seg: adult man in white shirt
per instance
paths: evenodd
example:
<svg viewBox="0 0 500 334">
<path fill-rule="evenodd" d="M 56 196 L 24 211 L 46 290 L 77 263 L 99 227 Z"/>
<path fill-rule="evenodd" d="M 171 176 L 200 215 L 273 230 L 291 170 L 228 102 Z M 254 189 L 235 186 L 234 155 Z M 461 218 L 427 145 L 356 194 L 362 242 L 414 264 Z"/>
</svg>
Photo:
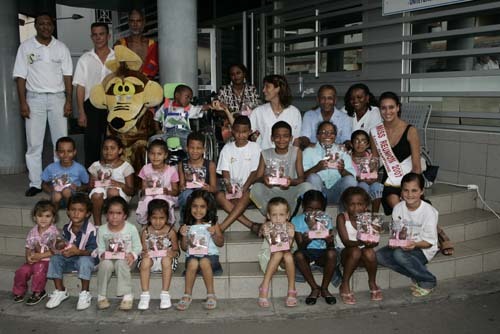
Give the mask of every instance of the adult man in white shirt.
<svg viewBox="0 0 500 334">
<path fill-rule="evenodd" d="M 34 24 L 37 34 L 20 45 L 17 54 L 12 77 L 16 79 L 21 115 L 25 120 L 26 135 L 27 141 L 26 164 L 29 172 L 30 188 L 26 191 L 25 196 L 34 196 L 41 191 L 42 153 L 46 124 L 48 119 L 53 145 L 59 138 L 67 135 L 67 117 L 71 114 L 72 96 L 71 78 L 72 74 L 72 62 L 69 50 L 64 44 L 52 36 L 54 29 L 54 22 L 49 14 L 44 13 L 37 16 Z"/>
<path fill-rule="evenodd" d="M 83 54 L 78 61 L 75 71 L 72 85 L 76 86 L 76 95 L 78 110 L 78 125 L 85 128 L 84 142 L 85 156 L 85 166 L 88 167 L 94 162 L 100 159 L 100 154 L 103 138 L 106 133 L 107 121 L 107 109 L 96 109 L 89 100 L 90 91 L 95 85 L 101 83 L 105 76 L 112 72 L 104 65 L 109 60 L 114 59 L 114 51 L 108 45 L 110 37 L 108 24 L 96 22 L 91 25 L 91 37 L 94 47 L 93 49 Z"/>
</svg>

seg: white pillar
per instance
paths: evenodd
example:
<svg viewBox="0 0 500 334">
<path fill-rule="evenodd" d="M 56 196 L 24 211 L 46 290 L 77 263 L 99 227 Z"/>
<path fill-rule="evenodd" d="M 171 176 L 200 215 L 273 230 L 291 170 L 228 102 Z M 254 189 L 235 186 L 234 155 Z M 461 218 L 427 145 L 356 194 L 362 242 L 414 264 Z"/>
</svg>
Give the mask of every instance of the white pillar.
<svg viewBox="0 0 500 334">
<path fill-rule="evenodd" d="M 2 9 L 0 12 L 0 39 L 3 41 L 0 44 L 0 174 L 10 174 L 21 173 L 26 169 L 24 156 L 25 152 L 25 134 L 24 123 L 20 115 L 19 108 L 19 104 L 15 82 L 12 77 L 12 73 L 19 42 L 18 4 L 18 0 L 8 0 L 2 2 Z"/>
<path fill-rule="evenodd" d="M 157 0 L 158 29 L 160 80 L 161 84 L 167 83 L 180 82 L 187 84 L 193 89 L 194 95 L 197 95 L 198 86 L 197 43 L 197 4 L 196 0 Z"/>
</svg>

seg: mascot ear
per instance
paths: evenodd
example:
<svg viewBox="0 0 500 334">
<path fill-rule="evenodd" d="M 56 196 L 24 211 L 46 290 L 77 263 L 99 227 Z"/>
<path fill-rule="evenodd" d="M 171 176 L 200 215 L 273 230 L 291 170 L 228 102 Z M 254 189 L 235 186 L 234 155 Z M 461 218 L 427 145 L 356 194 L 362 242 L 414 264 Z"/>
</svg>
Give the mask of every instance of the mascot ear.
<svg viewBox="0 0 500 334">
<path fill-rule="evenodd" d="M 152 81 L 148 81 L 148 82 L 144 88 L 144 105 L 147 107 L 153 107 L 159 105 L 163 100 L 163 90 L 160 85 L 156 82 Z"/>
<path fill-rule="evenodd" d="M 106 109 L 107 107 L 106 101 L 106 97 L 103 85 L 101 84 L 96 84 L 91 90 L 89 98 L 93 106 L 99 109 Z"/>
</svg>

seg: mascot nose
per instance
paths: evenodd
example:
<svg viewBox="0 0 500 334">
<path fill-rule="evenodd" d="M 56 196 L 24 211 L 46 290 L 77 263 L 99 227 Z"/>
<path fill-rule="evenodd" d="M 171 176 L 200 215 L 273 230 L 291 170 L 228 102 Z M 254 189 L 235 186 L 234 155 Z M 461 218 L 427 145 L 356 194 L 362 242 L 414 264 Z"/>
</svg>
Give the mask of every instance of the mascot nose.
<svg viewBox="0 0 500 334">
<path fill-rule="evenodd" d="M 117 130 L 121 128 L 125 125 L 125 121 L 121 118 L 115 118 L 111 121 L 111 125 L 114 129 L 118 129 Z"/>
</svg>

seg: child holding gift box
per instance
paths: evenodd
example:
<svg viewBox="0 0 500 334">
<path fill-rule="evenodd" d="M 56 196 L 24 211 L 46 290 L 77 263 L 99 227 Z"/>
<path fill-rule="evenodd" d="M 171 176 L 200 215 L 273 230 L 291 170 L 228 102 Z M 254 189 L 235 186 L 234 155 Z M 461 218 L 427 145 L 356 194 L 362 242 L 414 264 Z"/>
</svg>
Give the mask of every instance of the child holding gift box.
<svg viewBox="0 0 500 334">
<path fill-rule="evenodd" d="M 424 189 L 424 180 L 421 174 L 410 172 L 404 176 L 401 182 L 401 193 L 403 200 L 394 207 L 392 215 L 393 220 L 406 220 L 412 225 L 413 230 L 410 236 L 411 240 L 407 246 L 395 248 L 391 248 L 387 246 L 377 251 L 377 259 L 380 264 L 412 279 L 411 291 L 413 296 L 418 297 L 425 296 L 432 292 L 437 282 L 436 277 L 427 269 L 426 265 L 434 256 L 438 250 L 438 238 L 437 233 L 438 211 L 428 203 L 422 200 Z"/>
<path fill-rule="evenodd" d="M 65 300 L 69 297 L 68 293 L 63 282 L 63 274 L 74 271 L 78 272 L 78 277 L 81 281 L 81 291 L 79 295 L 77 306 L 77 310 L 83 310 L 88 308 L 91 304 L 91 295 L 89 291 L 91 276 L 97 262 L 97 245 L 96 236 L 97 232 L 95 227 L 89 220 L 92 210 L 92 205 L 89 198 L 86 194 L 75 194 L 69 199 L 67 214 L 71 221 L 63 227 L 62 234 L 62 238 L 63 242 L 62 249 L 56 245 L 57 252 L 51 257 L 47 277 L 54 280 L 55 289 L 52 293 L 46 307 L 50 309 L 56 308 Z"/>
<path fill-rule="evenodd" d="M 347 212 L 341 213 L 337 216 L 337 226 L 336 245 L 339 250 L 341 260 L 344 270 L 341 284 L 339 287 L 339 293 L 344 304 L 351 305 L 355 304 L 356 300 L 352 291 L 349 286 L 349 283 L 352 275 L 358 266 L 362 265 L 366 268 L 368 275 L 368 283 L 370 290 L 371 301 L 380 301 L 383 297 L 380 289 L 376 283 L 377 263 L 377 257 L 374 248 L 379 244 L 372 242 L 362 242 L 357 239 L 357 215 L 367 211 L 370 203 L 370 198 L 367 192 L 363 189 L 359 187 L 351 187 L 346 189 L 342 195 L 341 199 Z"/>
<path fill-rule="evenodd" d="M 205 150 L 205 136 L 198 132 L 191 132 L 187 138 L 187 147 L 188 159 L 180 162 L 178 166 L 179 182 L 179 187 L 181 192 L 178 199 L 180 215 L 180 224 L 182 225 L 184 220 L 185 208 L 186 203 L 189 196 L 194 190 L 200 188 L 215 194 L 217 189 L 216 180 L 216 168 L 215 163 L 204 158 Z M 197 182 L 193 182 L 194 178 L 198 178 Z M 203 175 L 202 179 L 198 176 Z"/>
<path fill-rule="evenodd" d="M 313 185 L 305 181 L 302 160 L 302 151 L 295 146 L 291 146 L 292 134 L 292 129 L 290 125 L 283 121 L 278 121 L 272 127 L 272 132 L 271 139 L 276 147 L 263 150 L 261 153 L 259 164 L 255 177 L 258 182 L 253 185 L 250 192 L 250 198 L 265 217 L 267 209 L 266 205 L 272 197 L 281 197 L 286 199 L 291 210 L 293 213 L 297 203 L 297 199 L 308 190 L 314 189 Z M 279 173 L 273 173 L 273 176 L 265 174 L 267 169 L 272 161 L 278 161 L 282 162 Z"/>
<path fill-rule="evenodd" d="M 347 153 L 343 152 L 339 146 L 335 142 L 337 134 L 337 127 L 329 121 L 323 121 L 318 125 L 317 132 L 317 142 L 313 147 L 309 147 L 304 150 L 303 161 L 304 173 L 307 181 L 311 183 L 316 189 L 321 191 L 326 194 L 328 204 L 340 204 L 340 211 L 343 211 L 342 205 L 340 197 L 344 190 L 351 186 L 356 186 L 357 182 L 354 176 L 356 173 L 352 165 L 352 159 Z M 327 154 L 329 149 L 338 153 L 338 158 L 336 161 L 336 168 L 332 168 L 332 162 L 330 158 Z"/>
<path fill-rule="evenodd" d="M 119 196 L 115 196 L 107 199 L 104 207 L 107 223 L 99 228 L 97 236 L 98 252 L 100 259 L 97 276 L 98 278 L 97 286 L 98 290 L 97 303 L 98 309 L 106 309 L 111 306 L 107 298 L 109 281 L 114 271 L 117 277 L 117 295 L 123 297 L 119 308 L 122 310 L 128 310 L 132 309 L 133 301 L 131 269 L 142 249 L 139 234 L 136 227 L 127 221 L 129 213 L 129 207 L 127 202 Z"/>
<path fill-rule="evenodd" d="M 179 175 L 176 167 L 170 166 L 165 162 L 168 157 L 168 148 L 166 143 L 161 139 L 156 139 L 149 144 L 148 149 L 148 158 L 150 162 L 143 167 L 139 173 L 139 176 L 142 180 L 142 186 L 143 196 L 139 203 L 136 211 L 137 221 L 140 224 L 147 224 L 147 210 L 148 204 L 151 200 L 156 198 L 166 200 L 169 204 L 170 210 L 168 220 L 170 224 L 175 224 L 174 207 L 177 203 L 177 196 L 179 192 Z"/>
<path fill-rule="evenodd" d="M 370 147 L 370 136 L 363 130 L 357 130 L 352 133 L 351 138 L 352 148 L 353 146 L 352 154 L 353 166 L 356 171 L 356 178 L 358 182 L 357 186 L 362 188 L 371 196 L 372 212 L 378 212 L 380 208 L 383 189 L 383 185 L 378 180 L 378 158 L 373 158 L 369 149 Z"/>
<path fill-rule="evenodd" d="M 262 233 L 266 238 L 270 245 L 271 251 L 271 255 L 265 271 L 263 280 L 259 288 L 259 293 L 258 306 L 265 308 L 271 307 L 268 298 L 269 289 L 273 275 L 277 270 L 279 265 L 283 262 L 288 280 L 288 291 L 285 303 L 286 307 L 295 307 L 297 304 L 297 292 L 295 286 L 295 268 L 293 256 L 291 252 L 295 230 L 293 224 L 289 222 L 290 214 L 288 203 L 284 198 L 276 197 L 270 200 L 267 206 L 267 217 L 269 221 L 262 226 Z M 273 250 L 274 246 L 278 249 Z M 281 235 L 282 232 L 286 235 Z"/>
<path fill-rule="evenodd" d="M 260 228 L 260 224 L 254 223 L 245 216 L 244 212 L 250 203 L 250 194 L 249 190 L 253 183 L 258 166 L 261 149 L 257 144 L 248 140 L 252 130 L 250 120 L 247 116 L 240 115 L 236 117 L 232 126 L 232 133 L 235 140 L 226 144 L 222 150 L 219 159 L 217 169 L 217 173 L 221 174 L 223 178 L 228 181 L 225 185 L 225 191 L 218 192 L 216 198 L 219 206 L 229 214 L 221 224 L 222 231 L 225 231 L 236 220 L 251 230 L 257 233 Z M 241 198 L 231 200 L 226 197 L 227 193 L 232 193 L 232 187 L 231 180 L 239 180 L 241 183 Z"/>
<path fill-rule="evenodd" d="M 32 278 L 31 290 L 33 295 L 26 301 L 26 305 L 36 305 L 47 296 L 45 289 L 49 264 L 49 260 L 52 254 L 51 248 L 53 248 L 58 232 L 55 226 L 57 212 L 53 203 L 47 200 L 38 201 L 32 211 L 32 218 L 36 225 L 31 229 L 26 238 L 25 253 L 26 262 L 15 272 L 13 288 L 13 300 L 17 303 L 23 302 L 28 288 L 27 282 Z"/>
<path fill-rule="evenodd" d="M 129 202 L 134 193 L 134 168 L 126 161 L 122 160 L 121 156 L 124 148 L 123 144 L 119 138 L 111 136 L 104 138 L 102 150 L 102 159 L 93 163 L 88 169 L 90 176 L 90 186 L 92 189 L 89 195 L 92 201 L 92 205 L 94 224 L 97 226 L 101 225 L 102 207 L 105 199 L 109 197 L 120 196 Z"/>
<path fill-rule="evenodd" d="M 60 137 L 56 143 L 56 154 L 59 160 L 50 164 L 43 170 L 41 178 L 43 182 L 42 187 L 44 191 L 51 194 L 51 201 L 55 206 L 57 211 L 62 200 L 64 200 L 63 204 L 65 205 L 71 196 L 76 192 L 81 191 L 85 191 L 89 182 L 89 177 L 84 167 L 74 160 L 77 154 L 76 145 L 73 139 L 69 137 Z"/>
<path fill-rule="evenodd" d="M 197 274 L 200 270 L 207 289 L 207 297 L 204 303 L 205 309 L 210 310 L 216 309 L 217 301 L 214 289 L 214 274 L 218 274 L 222 273 L 222 268 L 219 261 L 219 252 L 218 247 L 224 246 L 224 236 L 217 222 L 217 214 L 216 201 L 212 194 L 205 190 L 201 189 L 196 189 L 189 197 L 186 206 L 186 211 L 185 224 L 181 226 L 179 231 L 182 250 L 186 252 L 185 290 L 183 295 L 177 306 L 178 310 L 183 311 L 188 309 L 192 301 L 192 291 Z"/>
<path fill-rule="evenodd" d="M 162 290 L 160 294 L 160 309 L 166 309 L 171 307 L 171 300 L 169 292 L 170 284 L 173 270 L 172 265 L 174 261 L 179 255 L 179 249 L 178 245 L 177 234 L 172 224 L 168 223 L 169 210 L 169 206 L 167 202 L 161 199 L 153 199 L 148 205 L 148 225 L 142 230 L 141 235 L 142 250 L 141 259 L 138 266 L 140 270 L 140 276 L 142 292 L 138 306 L 138 310 L 145 310 L 149 308 L 150 296 L 149 290 L 150 278 L 150 272 L 162 272 Z"/>
<path fill-rule="evenodd" d="M 311 294 L 305 299 L 306 305 L 314 305 L 320 295 L 325 298 L 326 303 L 331 305 L 336 303 L 335 297 L 327 290 L 336 268 L 337 260 L 337 256 L 334 244 L 333 228 L 332 223 L 330 218 L 326 226 L 327 234 L 326 238 L 316 239 L 309 238 L 310 227 L 307 223 L 307 215 L 326 210 L 326 199 L 320 191 L 314 190 L 309 190 L 303 196 L 302 204 L 304 213 L 293 218 L 292 221 L 295 227 L 295 239 L 299 248 L 294 254 L 295 263 L 307 282 L 311 288 Z M 315 264 L 323 267 L 323 278 L 320 286 L 317 284 L 311 270 L 311 263 L 313 260 Z"/>
</svg>

